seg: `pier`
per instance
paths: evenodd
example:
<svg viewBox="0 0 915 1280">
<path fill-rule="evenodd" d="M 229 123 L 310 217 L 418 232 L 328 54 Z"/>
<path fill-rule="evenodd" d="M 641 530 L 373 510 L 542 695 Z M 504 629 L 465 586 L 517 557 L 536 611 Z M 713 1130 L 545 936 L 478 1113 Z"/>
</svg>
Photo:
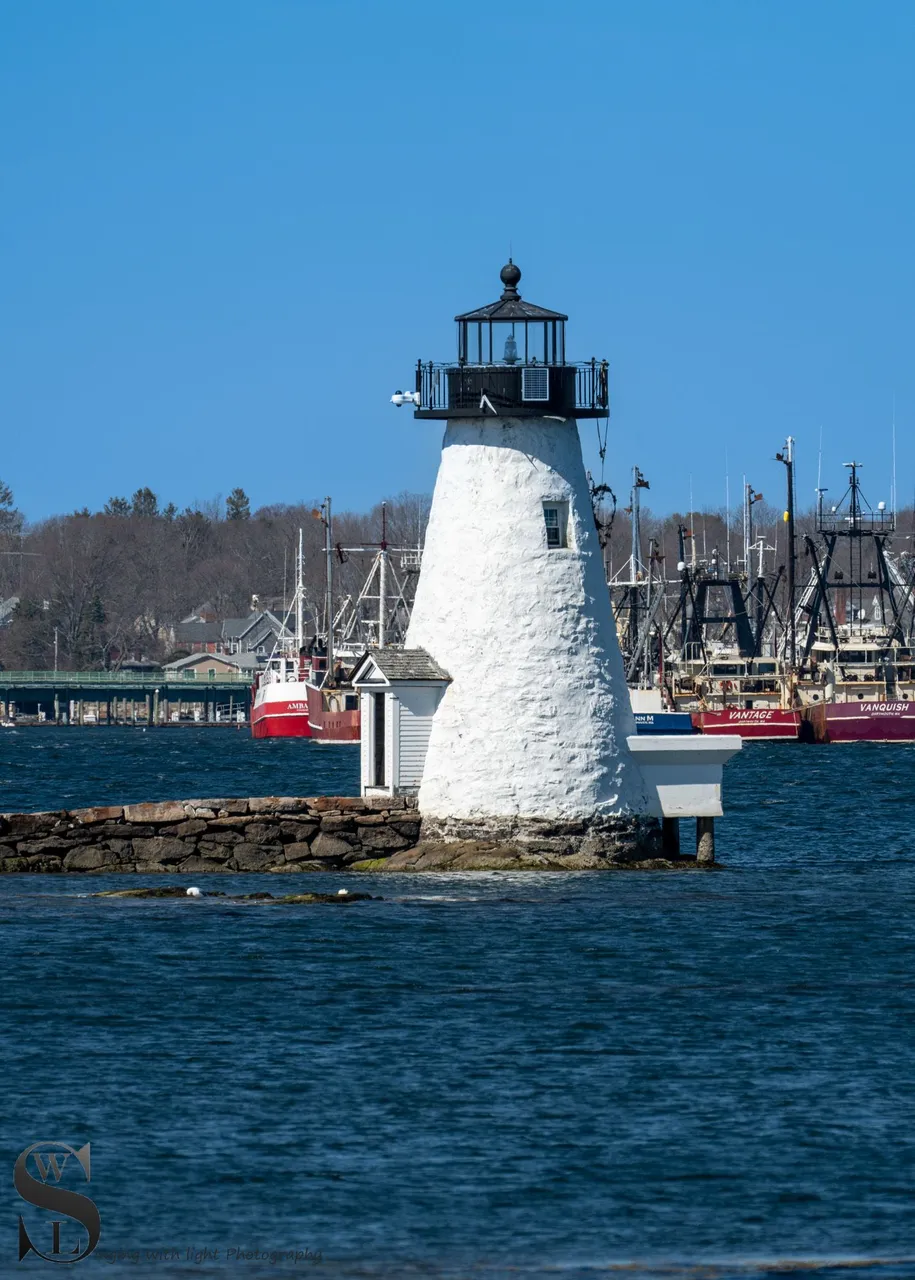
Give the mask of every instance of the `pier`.
<svg viewBox="0 0 915 1280">
<path fill-rule="evenodd" d="M 133 725 L 161 727 L 183 724 L 234 725 L 247 723 L 250 716 L 251 684 L 248 674 L 211 672 L 201 680 L 193 670 L 181 672 L 39 671 L 0 671 L 0 716 L 5 719 L 22 720 L 26 723 Z"/>
</svg>

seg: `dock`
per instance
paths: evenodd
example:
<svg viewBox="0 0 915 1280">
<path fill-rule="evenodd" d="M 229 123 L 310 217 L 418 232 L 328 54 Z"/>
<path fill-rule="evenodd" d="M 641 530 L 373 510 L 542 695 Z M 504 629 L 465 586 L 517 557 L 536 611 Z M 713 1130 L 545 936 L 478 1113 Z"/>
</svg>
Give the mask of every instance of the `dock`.
<svg viewBox="0 0 915 1280">
<path fill-rule="evenodd" d="M 133 725 L 164 727 L 180 724 L 233 725 L 247 723 L 250 717 L 251 683 L 248 675 L 236 672 L 210 673 L 203 680 L 193 670 L 181 672 L 65 671 L 0 671 L 0 717 L 29 723 Z"/>
</svg>

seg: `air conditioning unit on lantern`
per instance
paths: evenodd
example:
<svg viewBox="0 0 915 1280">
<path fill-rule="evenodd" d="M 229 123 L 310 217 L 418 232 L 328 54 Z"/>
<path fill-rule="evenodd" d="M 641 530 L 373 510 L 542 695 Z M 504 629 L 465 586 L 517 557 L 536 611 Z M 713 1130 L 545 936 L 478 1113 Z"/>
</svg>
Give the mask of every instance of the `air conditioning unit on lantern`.
<svg viewBox="0 0 915 1280">
<path fill-rule="evenodd" d="M 549 368 L 542 366 L 527 366 L 522 369 L 522 401 L 549 401 Z"/>
</svg>

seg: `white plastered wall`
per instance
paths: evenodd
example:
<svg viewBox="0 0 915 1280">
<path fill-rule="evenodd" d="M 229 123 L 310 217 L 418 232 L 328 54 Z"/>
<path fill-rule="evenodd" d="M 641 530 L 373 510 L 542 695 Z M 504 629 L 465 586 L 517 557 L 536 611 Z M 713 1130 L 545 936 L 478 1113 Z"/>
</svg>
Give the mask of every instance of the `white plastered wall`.
<svg viewBox="0 0 915 1280">
<path fill-rule="evenodd" d="M 509 816 L 574 819 L 601 815 L 650 813 L 652 803 L 625 742 L 634 725 L 593 519 L 576 422 L 544 419 L 473 419 L 448 422 L 406 647 L 425 649 L 452 677 L 433 722 L 419 799 L 420 811 L 429 817 L 463 819 Z M 548 550 L 542 504 L 551 500 L 569 503 L 569 548 Z"/>
</svg>

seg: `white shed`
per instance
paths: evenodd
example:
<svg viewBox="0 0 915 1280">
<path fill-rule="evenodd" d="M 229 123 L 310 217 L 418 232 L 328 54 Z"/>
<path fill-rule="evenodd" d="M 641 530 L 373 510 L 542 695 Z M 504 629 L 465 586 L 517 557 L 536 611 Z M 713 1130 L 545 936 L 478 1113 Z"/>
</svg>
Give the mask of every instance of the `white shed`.
<svg viewBox="0 0 915 1280">
<path fill-rule="evenodd" d="M 386 648 L 367 652 L 352 671 L 351 680 L 360 697 L 361 749 L 361 786 L 363 795 L 416 795 L 421 784 L 433 718 L 451 677 L 422 649 L 399 650 Z"/>
</svg>

